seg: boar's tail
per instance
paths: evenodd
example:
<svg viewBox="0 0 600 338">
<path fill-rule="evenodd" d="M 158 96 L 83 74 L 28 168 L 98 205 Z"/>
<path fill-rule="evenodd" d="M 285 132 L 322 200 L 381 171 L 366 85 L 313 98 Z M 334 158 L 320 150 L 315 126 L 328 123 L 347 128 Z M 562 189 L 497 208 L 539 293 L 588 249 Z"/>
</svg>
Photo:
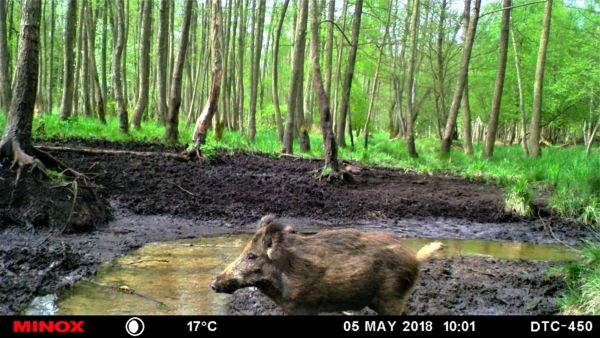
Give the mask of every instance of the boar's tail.
<svg viewBox="0 0 600 338">
<path fill-rule="evenodd" d="M 416 259 L 420 262 L 423 262 L 427 260 L 436 252 L 442 249 L 445 246 L 440 242 L 433 242 L 424 246 L 418 251 L 416 255 Z"/>
</svg>

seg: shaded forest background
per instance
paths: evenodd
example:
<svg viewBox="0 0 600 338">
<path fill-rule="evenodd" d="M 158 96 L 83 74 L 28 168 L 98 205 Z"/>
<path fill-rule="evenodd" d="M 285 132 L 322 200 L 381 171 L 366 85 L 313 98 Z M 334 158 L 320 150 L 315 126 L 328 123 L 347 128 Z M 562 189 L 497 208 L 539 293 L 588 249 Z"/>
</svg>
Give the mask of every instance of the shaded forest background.
<svg viewBox="0 0 600 338">
<path fill-rule="evenodd" d="M 182 41 L 188 41 L 181 71 L 181 105 L 175 125 L 193 126 L 208 98 L 211 78 L 211 36 L 213 9 L 210 2 L 165 1 L 49 0 L 42 3 L 40 70 L 36 108 L 37 115 L 56 114 L 63 120 L 85 115 L 103 120 L 121 111 L 121 130 L 127 132 L 130 124 L 140 129 L 149 121 L 167 124 L 171 92 Z M 348 138 L 350 129 L 363 142 L 365 128 L 371 132 L 387 131 L 391 138 L 406 136 L 407 98 L 411 96 L 415 135 L 442 138 L 453 100 L 464 44 L 464 1 L 453 0 L 324 1 L 317 1 L 322 16 L 319 27 L 321 63 L 326 89 L 329 94 L 337 140 L 341 146 L 358 140 Z M 214 130 L 217 138 L 223 129 L 238 130 L 252 140 L 257 130 L 278 129 L 281 140 L 290 105 L 294 108 L 294 136 L 307 147 L 302 135 L 318 127 L 319 116 L 311 76 L 309 51 L 310 27 L 305 28 L 297 75 L 292 74 L 294 45 L 299 37 L 298 18 L 303 1 L 232 0 L 222 2 L 222 36 L 220 45 L 223 73 Z M 503 6 L 511 6 L 504 87 L 500 93 L 497 139 L 506 144 L 518 143 L 527 135 L 532 112 L 534 80 L 546 1 L 482 1 L 468 72 L 468 102 L 462 101 L 460 111 L 470 110 L 470 125 L 475 143 L 485 140 L 493 104 L 494 85 L 498 72 Z M 540 142 L 551 144 L 581 143 L 588 140 L 600 120 L 599 104 L 600 80 L 600 4 L 594 0 L 553 1 L 542 94 Z M 6 49 L 0 49 L 3 71 L 1 105 L 6 112 L 16 57 L 21 3 L 14 0 L 0 0 L 0 34 L 6 38 Z M 411 61 L 412 33 L 415 43 L 413 86 L 408 87 L 408 65 Z M 459 116 L 452 137 L 463 139 L 467 119 Z M 353 71 L 349 100 L 343 99 L 348 86 L 345 80 L 348 71 Z M 189 40 L 183 39 L 186 11 L 190 11 Z M 339 128 L 342 111 L 347 111 L 349 129 Z M 356 62 L 353 70 L 350 56 L 355 46 Z M 411 25 L 416 3 L 418 7 L 415 25 Z M 64 81 L 69 69 L 73 72 L 71 81 Z M 166 137 L 174 141 L 178 137 L 172 133 Z"/>
</svg>

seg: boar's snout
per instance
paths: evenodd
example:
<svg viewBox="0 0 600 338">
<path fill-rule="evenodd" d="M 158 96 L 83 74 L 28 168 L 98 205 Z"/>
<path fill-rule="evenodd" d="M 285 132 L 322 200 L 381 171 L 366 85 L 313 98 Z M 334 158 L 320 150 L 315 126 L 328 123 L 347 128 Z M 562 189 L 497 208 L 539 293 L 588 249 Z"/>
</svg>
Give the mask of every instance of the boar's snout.
<svg viewBox="0 0 600 338">
<path fill-rule="evenodd" d="M 226 293 L 230 294 L 239 289 L 239 284 L 236 280 L 222 275 L 219 275 L 209 283 L 210 288 L 218 293 Z"/>
</svg>

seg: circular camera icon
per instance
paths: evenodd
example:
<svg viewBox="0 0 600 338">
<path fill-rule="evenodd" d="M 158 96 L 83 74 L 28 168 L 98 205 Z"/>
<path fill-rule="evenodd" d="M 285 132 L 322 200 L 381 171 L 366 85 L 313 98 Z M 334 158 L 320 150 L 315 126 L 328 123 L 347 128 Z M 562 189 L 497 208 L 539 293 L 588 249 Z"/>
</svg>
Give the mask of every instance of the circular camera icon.
<svg viewBox="0 0 600 338">
<path fill-rule="evenodd" d="M 140 336 L 143 332 L 145 328 L 144 323 L 140 318 L 136 317 L 131 317 L 126 323 L 125 328 L 127 333 L 131 336 L 135 337 Z"/>
</svg>

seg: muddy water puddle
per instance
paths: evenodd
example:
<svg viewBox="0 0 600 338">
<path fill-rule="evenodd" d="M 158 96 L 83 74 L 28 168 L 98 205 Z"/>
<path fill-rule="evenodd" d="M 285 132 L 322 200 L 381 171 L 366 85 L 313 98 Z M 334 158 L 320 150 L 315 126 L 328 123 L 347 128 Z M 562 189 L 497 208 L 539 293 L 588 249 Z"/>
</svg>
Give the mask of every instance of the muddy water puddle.
<svg viewBox="0 0 600 338">
<path fill-rule="evenodd" d="M 229 263 L 238 256 L 247 241 L 251 238 L 250 234 L 191 239 L 149 244 L 99 268 L 97 275 L 91 280 L 78 283 L 73 289 L 62 294 L 58 297 L 41 297 L 36 299 L 27 313 L 32 314 L 88 315 L 133 314 L 143 315 L 160 314 L 226 314 L 226 305 L 230 296 L 214 293 L 208 286 L 209 281 Z M 515 259 L 557 261 L 576 259 L 576 253 L 567 247 L 551 244 L 534 244 L 477 240 L 442 240 L 447 245 L 442 256 L 481 256 L 502 259 Z M 432 239 L 404 239 L 405 243 L 414 250 L 432 241 Z"/>
</svg>

